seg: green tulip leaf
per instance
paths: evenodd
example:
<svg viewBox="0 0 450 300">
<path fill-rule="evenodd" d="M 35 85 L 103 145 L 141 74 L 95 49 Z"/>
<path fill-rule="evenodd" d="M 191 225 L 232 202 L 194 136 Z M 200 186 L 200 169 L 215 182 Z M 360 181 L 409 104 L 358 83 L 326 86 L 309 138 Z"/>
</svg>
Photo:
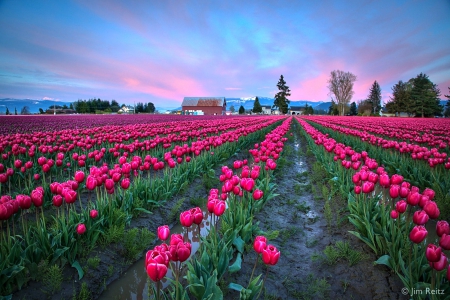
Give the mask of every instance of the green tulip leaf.
<svg viewBox="0 0 450 300">
<path fill-rule="evenodd" d="M 230 283 L 228 286 L 229 289 L 235 290 L 239 292 L 244 289 L 244 287 L 238 284 L 234 283 Z"/>
<path fill-rule="evenodd" d="M 392 268 L 392 266 L 390 262 L 391 257 L 388 255 L 385 255 L 381 256 L 376 262 L 375 260 L 375 264 L 382 264 L 388 266 L 391 270 Z"/>
<path fill-rule="evenodd" d="M 240 253 L 243 253 L 244 251 L 244 247 L 245 243 L 239 235 L 238 237 L 237 237 L 233 240 L 233 244 Z"/>
<path fill-rule="evenodd" d="M 84 272 L 82 268 L 77 260 L 75 260 L 72 264 L 71 266 L 75 268 L 78 272 L 79 278 L 80 281 L 83 278 L 84 274 Z"/>
<path fill-rule="evenodd" d="M 233 273 L 239 271 L 241 268 L 242 261 L 242 257 L 241 253 L 238 253 L 235 261 L 228 269 L 230 273 Z"/>
</svg>

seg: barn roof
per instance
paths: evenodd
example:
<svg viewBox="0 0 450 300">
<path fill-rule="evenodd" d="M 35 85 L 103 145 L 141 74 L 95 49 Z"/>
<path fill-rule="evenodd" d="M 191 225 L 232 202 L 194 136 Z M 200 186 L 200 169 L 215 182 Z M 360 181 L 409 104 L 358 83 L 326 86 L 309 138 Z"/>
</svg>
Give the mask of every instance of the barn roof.
<svg viewBox="0 0 450 300">
<path fill-rule="evenodd" d="M 290 106 L 290 110 L 303 110 L 306 108 L 303 106 Z"/>
<path fill-rule="evenodd" d="M 225 97 L 184 97 L 182 104 L 182 106 L 218 106 L 222 107 L 226 102 Z"/>
</svg>

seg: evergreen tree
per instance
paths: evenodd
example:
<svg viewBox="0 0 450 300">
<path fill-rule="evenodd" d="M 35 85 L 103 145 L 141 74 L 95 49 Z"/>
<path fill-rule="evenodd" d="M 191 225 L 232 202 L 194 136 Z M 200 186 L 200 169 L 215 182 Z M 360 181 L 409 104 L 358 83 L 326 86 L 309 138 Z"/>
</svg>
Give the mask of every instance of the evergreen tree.
<svg viewBox="0 0 450 300">
<path fill-rule="evenodd" d="M 150 113 L 154 113 L 156 109 L 153 103 L 151 102 L 147 103 L 147 105 L 146 112 Z"/>
<path fill-rule="evenodd" d="M 436 115 L 442 114 L 442 106 L 440 106 L 440 91 L 437 86 L 431 82 L 426 74 L 421 73 L 412 80 L 413 86 L 411 90 L 412 106 L 412 111 L 416 116 L 425 117 L 430 117 Z"/>
<path fill-rule="evenodd" d="M 235 109 L 233 105 L 230 107 L 230 110 L 233 114 L 235 111 Z"/>
<path fill-rule="evenodd" d="M 6 112 L 5 113 L 6 115 L 10 115 L 10 112 L 7 106 L 6 108 Z"/>
<path fill-rule="evenodd" d="M 353 116 L 357 115 L 357 107 L 355 102 L 352 102 L 350 106 L 350 115 Z"/>
<path fill-rule="evenodd" d="M 331 102 L 331 104 L 329 108 L 328 114 L 331 115 L 339 115 L 339 108 L 338 106 L 334 101 L 333 99 Z"/>
<path fill-rule="evenodd" d="M 280 111 L 282 114 L 286 114 L 288 110 L 288 106 L 290 102 L 287 98 L 287 97 L 291 95 L 289 87 L 287 86 L 285 81 L 283 75 L 281 75 L 277 85 L 279 91 L 275 96 L 273 107 L 277 107 Z"/>
<path fill-rule="evenodd" d="M 252 112 L 255 113 L 261 113 L 262 111 L 262 107 L 259 101 L 258 97 L 256 97 L 254 103 L 253 109 Z"/>
<path fill-rule="evenodd" d="M 239 114 L 245 114 L 245 108 L 241 105 L 239 109 Z"/>
<path fill-rule="evenodd" d="M 404 82 L 400 80 L 399 82 L 392 87 L 392 97 L 390 97 L 390 102 L 386 104 L 386 109 L 391 113 L 397 113 L 404 112 L 411 116 L 412 112 L 412 100 L 411 96 L 412 80 L 408 82 Z"/>
<path fill-rule="evenodd" d="M 13 114 L 18 115 L 16 107 L 15 108 L 15 113 Z"/>
<path fill-rule="evenodd" d="M 449 95 L 443 95 L 448 99 L 446 104 L 445 106 L 445 110 L 444 114 L 446 117 L 450 117 L 450 87 L 448 87 L 449 91 Z"/>
<path fill-rule="evenodd" d="M 381 89 L 379 85 L 375 79 L 375 81 L 371 87 L 369 93 L 368 100 L 372 107 L 372 111 L 371 113 L 378 116 L 381 109 Z"/>
<path fill-rule="evenodd" d="M 73 111 L 74 107 L 72 102 L 71 104 L 70 102 L 69 109 L 72 109 Z"/>
</svg>

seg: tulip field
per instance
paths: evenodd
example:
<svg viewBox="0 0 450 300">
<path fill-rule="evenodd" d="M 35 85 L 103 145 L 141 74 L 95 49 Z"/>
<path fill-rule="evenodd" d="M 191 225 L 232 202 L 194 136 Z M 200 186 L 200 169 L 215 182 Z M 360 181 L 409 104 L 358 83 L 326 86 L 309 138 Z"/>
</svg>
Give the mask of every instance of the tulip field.
<svg viewBox="0 0 450 300">
<path fill-rule="evenodd" d="M 76 291 L 81 294 L 86 287 L 80 284 L 90 278 L 85 262 L 90 253 L 101 247 L 123 243 L 118 249 L 131 262 L 144 255 L 144 268 L 149 281 L 149 299 L 224 299 L 224 289 L 221 283 L 227 278 L 227 299 L 262 299 L 266 289 L 267 273 L 275 268 L 284 255 L 254 219 L 269 202 L 277 200 L 275 175 L 286 141 L 294 135 L 303 136 L 309 150 L 328 173 L 335 190 L 346 199 L 348 220 L 352 227 L 351 233 L 376 255 L 376 264 L 385 266 L 396 274 L 413 299 L 450 299 L 450 266 L 447 258 L 450 254 L 450 135 L 450 121 L 442 119 L 415 119 L 306 116 L 302 117 L 272 116 L 179 116 L 135 115 L 91 116 L 10 116 L 0 118 L 0 295 L 12 299 L 16 292 L 47 276 L 57 282 L 56 270 L 66 268 L 76 272 Z M 144 228 L 132 228 L 133 221 L 161 210 L 177 195 L 182 194 L 193 180 L 211 177 L 217 166 L 221 173 L 211 182 L 217 182 L 204 197 L 204 207 L 194 206 L 176 212 L 176 221 L 188 232 L 198 231 L 199 247 L 194 251 L 187 234 L 171 233 L 172 220 L 157 219 L 162 224 L 147 224 L 156 231 L 151 232 Z M 241 272 L 249 250 L 256 253 L 255 267 L 245 282 L 232 282 L 230 275 Z M 255 272 L 259 259 L 266 267 L 266 274 Z M 200 237 L 200 230 L 207 221 L 210 227 L 207 235 Z M 60 288 L 52 284 L 46 294 L 55 295 Z M 413 291 L 436 291 L 430 295 Z M 292 130 L 294 123 L 298 125 L 298 133 Z M 295 168 L 294 163 L 283 168 Z"/>
</svg>

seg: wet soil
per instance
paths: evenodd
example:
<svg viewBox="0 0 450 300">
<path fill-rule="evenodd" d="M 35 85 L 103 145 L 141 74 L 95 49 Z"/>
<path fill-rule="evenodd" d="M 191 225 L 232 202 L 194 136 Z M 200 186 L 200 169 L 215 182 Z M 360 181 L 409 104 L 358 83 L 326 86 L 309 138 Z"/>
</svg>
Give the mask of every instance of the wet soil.
<svg viewBox="0 0 450 300">
<path fill-rule="evenodd" d="M 324 207 L 325 202 L 316 190 L 322 189 L 311 181 L 314 177 L 312 165 L 314 158 L 306 155 L 306 142 L 301 140 L 298 126 L 287 143 L 283 154 L 284 164 L 280 161 L 275 180 L 278 196 L 270 201 L 256 217 L 262 230 L 267 231 L 272 238 L 268 241 L 281 251 L 281 257 L 275 266 L 265 267 L 260 258 L 254 276 L 261 274 L 266 278 L 260 299 L 408 299 L 401 294 L 402 285 L 400 280 L 385 267 L 373 264 L 375 257 L 368 247 L 348 232 L 352 227 L 346 220 L 341 208 L 346 205 L 343 199 L 336 198 L 331 201 L 332 221 L 327 222 Z M 147 277 L 129 267 L 135 262 L 126 259 L 121 255 L 123 247 L 119 244 L 113 244 L 106 247 L 97 247 L 88 257 L 100 257 L 100 264 L 95 268 L 89 268 L 80 283 L 75 268 L 64 268 L 62 288 L 53 294 L 42 281 L 32 281 L 20 291 L 13 294 L 14 299 L 148 299 L 148 294 L 146 289 Z M 200 176 L 192 182 L 184 193 L 171 198 L 164 207 L 155 209 L 151 215 L 143 215 L 132 220 L 130 228 L 146 228 L 155 233 L 158 226 L 169 223 L 171 227 L 176 226 L 179 212 L 202 204 L 197 202 L 202 198 L 206 201 L 207 195 L 213 181 L 206 183 Z M 245 287 L 248 283 L 257 257 L 250 244 L 240 272 L 227 276 L 221 284 L 225 299 L 230 300 L 239 299 L 239 294 L 225 287 L 231 282 L 238 283 Z M 336 249 L 336 242 L 347 242 L 348 248 L 358 253 L 351 266 L 348 255 L 329 260 L 323 250 Z M 107 294 L 103 291 L 113 289 L 111 283 L 124 276 L 130 277 L 134 280 L 128 280 L 128 286 L 115 288 Z M 248 152 L 245 151 L 223 163 L 230 165 L 236 159 L 248 158 Z M 220 165 L 215 169 L 216 179 L 220 173 Z M 87 290 L 82 292 L 81 283 L 87 284 Z M 157 243 L 156 239 L 147 249 L 153 248 Z M 176 214 L 171 213 L 172 208 L 177 210 Z"/>
</svg>

